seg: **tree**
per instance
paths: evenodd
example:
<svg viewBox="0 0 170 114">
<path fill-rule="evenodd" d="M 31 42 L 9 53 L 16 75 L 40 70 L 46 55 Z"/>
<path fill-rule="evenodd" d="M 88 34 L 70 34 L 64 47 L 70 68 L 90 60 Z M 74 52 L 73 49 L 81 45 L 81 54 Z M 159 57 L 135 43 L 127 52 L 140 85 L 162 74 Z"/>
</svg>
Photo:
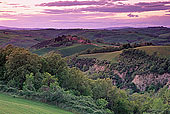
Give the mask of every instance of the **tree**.
<svg viewBox="0 0 170 114">
<path fill-rule="evenodd" d="M 80 94 L 80 95 L 91 96 L 92 94 L 90 83 L 90 79 L 86 78 L 88 77 L 84 75 L 83 72 L 82 72 L 79 70 L 75 68 L 70 68 L 72 69 L 68 69 L 68 75 L 63 75 L 65 76 L 64 78 L 61 74 L 61 77 L 58 79 L 62 79 L 62 84 L 61 82 L 62 87 L 69 89 L 78 91 Z"/>
<path fill-rule="evenodd" d="M 58 79 L 56 78 L 54 77 L 56 76 L 53 76 L 50 74 L 46 72 L 43 74 L 42 86 L 43 85 L 45 85 L 51 87 L 49 86 L 53 83 L 57 83 Z"/>
<path fill-rule="evenodd" d="M 11 80 L 15 80 L 17 84 L 18 85 L 13 85 L 19 88 L 20 89 L 22 89 L 23 85 L 23 82 L 24 84 L 26 78 L 26 74 L 34 73 L 34 74 L 40 71 L 42 65 L 41 62 L 41 57 L 39 57 L 39 56 L 35 54 L 31 54 L 29 51 L 22 48 L 18 48 L 14 50 L 8 55 L 7 60 L 5 64 L 6 70 L 7 70 L 4 76 L 6 82 L 9 82 Z"/>
<path fill-rule="evenodd" d="M 43 63 L 45 66 L 43 68 L 43 72 L 47 72 L 51 74 L 52 75 L 58 75 L 63 74 L 61 73 L 65 70 L 64 69 L 68 67 L 67 64 L 66 59 L 61 57 L 62 56 L 53 52 L 51 52 L 47 54 L 43 57 L 44 59 L 43 58 Z"/>
<path fill-rule="evenodd" d="M 34 77 L 32 72 L 31 74 L 27 74 L 26 77 L 26 79 L 23 85 L 23 90 L 25 90 L 28 91 L 26 90 L 35 91 L 34 84 L 33 85 Z"/>
<path fill-rule="evenodd" d="M 92 85 L 93 97 L 94 99 L 107 98 L 108 94 L 111 89 L 113 85 L 112 86 L 112 81 L 109 79 L 97 79 L 97 81 L 96 79 Z"/>
</svg>

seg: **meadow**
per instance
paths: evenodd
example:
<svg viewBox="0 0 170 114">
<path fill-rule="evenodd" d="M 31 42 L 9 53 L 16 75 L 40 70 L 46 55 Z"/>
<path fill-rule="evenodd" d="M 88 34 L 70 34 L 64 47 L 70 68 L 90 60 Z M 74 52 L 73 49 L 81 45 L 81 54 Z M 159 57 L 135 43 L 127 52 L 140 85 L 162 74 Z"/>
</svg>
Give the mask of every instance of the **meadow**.
<svg viewBox="0 0 170 114">
<path fill-rule="evenodd" d="M 0 114 L 73 114 L 73 113 L 65 111 L 56 107 L 57 106 L 54 106 L 42 103 L 28 100 L 20 98 L 15 98 L 11 96 L 10 96 L 0 93 Z"/>
<path fill-rule="evenodd" d="M 170 58 L 170 46 L 145 46 L 141 47 L 137 47 L 136 49 L 142 50 L 146 52 L 147 54 L 151 55 L 155 54 L 155 56 L 161 57 Z M 117 59 L 122 52 L 123 51 L 117 51 L 113 52 L 102 53 L 90 54 L 86 54 L 78 56 L 81 58 L 83 57 L 86 58 L 96 58 L 100 60 L 107 60 L 112 62 L 115 63 L 117 62 Z"/>
</svg>

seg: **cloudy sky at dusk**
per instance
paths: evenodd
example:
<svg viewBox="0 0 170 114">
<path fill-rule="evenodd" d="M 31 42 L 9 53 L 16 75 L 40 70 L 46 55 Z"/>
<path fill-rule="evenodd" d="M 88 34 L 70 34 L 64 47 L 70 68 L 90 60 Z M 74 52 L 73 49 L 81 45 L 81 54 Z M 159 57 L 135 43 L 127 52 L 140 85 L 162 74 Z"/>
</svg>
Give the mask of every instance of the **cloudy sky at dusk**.
<svg viewBox="0 0 170 114">
<path fill-rule="evenodd" d="M 43 28 L 47 27 L 52 28 L 96 28 L 115 27 L 128 26 L 135 27 L 158 26 L 165 26 L 170 27 L 170 0 L 0 0 L 0 26 L 18 27 L 37 28 Z"/>
</svg>

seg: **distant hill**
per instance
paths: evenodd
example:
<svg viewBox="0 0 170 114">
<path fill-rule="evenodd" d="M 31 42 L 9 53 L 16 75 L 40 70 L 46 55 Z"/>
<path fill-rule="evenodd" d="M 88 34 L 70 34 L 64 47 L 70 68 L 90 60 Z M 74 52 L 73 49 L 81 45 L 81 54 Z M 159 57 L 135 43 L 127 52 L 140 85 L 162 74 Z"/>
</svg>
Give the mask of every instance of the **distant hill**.
<svg viewBox="0 0 170 114">
<path fill-rule="evenodd" d="M 166 45 L 170 44 L 170 28 L 162 27 L 158 27 L 138 28 L 133 28 L 115 29 L 111 30 L 95 29 L 50 29 L 30 30 L 6 30 L 9 29 L 5 27 L 1 27 L 5 30 L 0 30 L 0 47 L 2 47 L 9 44 L 12 44 L 20 47 L 29 48 L 44 41 L 46 41 L 54 39 L 58 37 L 59 36 L 66 35 L 64 36 L 70 35 L 84 38 L 88 39 L 92 41 L 99 40 L 104 42 L 116 44 L 133 43 L 150 42 L 156 45 Z M 17 28 L 9 28 L 12 29 L 19 29 Z"/>
<path fill-rule="evenodd" d="M 38 30 L 43 28 L 22 28 L 12 27 L 0 26 L 0 30 Z"/>
<path fill-rule="evenodd" d="M 68 56 L 72 55 L 76 53 L 78 53 L 87 49 L 97 48 L 101 47 L 96 45 L 98 44 L 91 43 L 91 41 L 87 39 L 76 36 L 66 35 L 68 36 L 63 35 L 61 36 L 59 36 L 53 39 L 47 40 L 45 40 L 30 47 L 32 48 L 29 49 L 33 50 L 32 52 L 37 54 L 42 55 L 48 52 L 53 51 L 57 51 L 63 55 L 64 56 Z"/>
<path fill-rule="evenodd" d="M 123 27 L 114 27 L 102 28 L 98 28 L 101 29 L 109 30 L 120 29 L 124 29 L 131 28 L 135 28 L 133 27 L 125 26 Z"/>
<path fill-rule="evenodd" d="M 11 30 L 18 30 L 20 28 L 16 28 L 10 27 L 0 26 L 0 30 L 8 30 L 6 29 Z"/>
</svg>

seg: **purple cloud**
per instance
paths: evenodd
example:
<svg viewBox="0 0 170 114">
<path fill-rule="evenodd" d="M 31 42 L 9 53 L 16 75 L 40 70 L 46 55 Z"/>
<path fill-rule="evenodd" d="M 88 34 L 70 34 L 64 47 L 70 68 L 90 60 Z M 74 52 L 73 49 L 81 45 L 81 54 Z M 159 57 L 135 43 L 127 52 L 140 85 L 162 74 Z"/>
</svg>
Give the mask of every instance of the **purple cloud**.
<svg viewBox="0 0 170 114">
<path fill-rule="evenodd" d="M 72 12 L 76 13 L 77 12 L 78 14 L 78 10 L 70 9 L 65 10 L 67 9 L 63 10 L 53 9 L 45 9 L 42 13 L 52 14 L 56 14 L 69 13 L 74 13 Z"/>
<path fill-rule="evenodd" d="M 12 6 L 14 7 L 12 8 L 16 8 L 20 7 L 25 8 L 30 8 L 28 6 L 19 4 L 6 4 Z"/>
<path fill-rule="evenodd" d="M 55 2 L 43 3 L 36 6 L 49 6 L 47 7 L 56 6 L 73 6 L 88 5 L 103 5 L 107 3 L 105 0 L 100 0 L 102 1 L 59 1 Z"/>
<path fill-rule="evenodd" d="M 117 13 L 130 12 L 139 12 L 152 11 L 167 10 L 169 10 L 170 8 L 170 6 L 166 6 L 166 4 L 170 4 L 170 2 L 153 2 L 147 3 L 141 2 L 143 3 L 137 3 L 133 5 L 126 4 L 120 5 L 105 6 L 91 7 L 84 8 L 80 9 L 83 11 L 98 12 L 113 12 Z"/>
<path fill-rule="evenodd" d="M 140 17 L 138 15 L 134 15 L 130 13 L 131 14 L 126 15 L 129 17 Z"/>
<path fill-rule="evenodd" d="M 58 1 L 54 2 L 44 3 L 36 5 L 37 6 L 46 6 L 50 7 L 55 6 L 74 6 L 89 5 L 102 5 L 111 4 L 109 5 L 114 4 L 111 2 L 120 1 L 127 1 L 125 0 L 100 0 L 86 1 L 80 1 L 74 0 L 76 1 Z"/>
<path fill-rule="evenodd" d="M 70 6 L 75 5 L 75 2 L 78 6 L 78 3 L 81 3 L 82 6 L 84 4 L 88 5 L 92 5 L 93 2 L 97 4 L 98 4 L 98 5 L 94 7 L 95 6 L 90 6 L 85 8 L 73 9 L 56 10 L 46 9 L 43 13 L 51 14 L 66 13 L 70 13 L 75 12 L 73 13 L 85 11 L 92 12 L 105 12 L 118 13 L 122 13 L 141 12 L 152 11 L 169 10 L 170 8 L 170 6 L 169 6 L 165 4 L 170 4 L 170 2 L 153 2 L 147 3 L 143 2 L 134 4 L 134 5 L 127 4 L 115 5 L 117 4 L 107 5 L 109 4 L 105 5 L 101 5 L 105 3 L 104 1 L 101 1 L 100 4 L 94 1 L 87 1 L 89 2 L 85 1 L 84 2 L 80 1 L 66 1 L 68 2 L 64 1 L 61 1 L 62 4 L 51 4 L 51 5 L 58 6 L 56 5 L 60 6 L 65 5 L 65 6 L 70 5 Z M 45 6 L 50 6 L 50 4 L 46 4 Z M 71 4 L 67 4 L 68 3 L 73 3 Z M 54 3 L 58 3 L 60 2 L 56 2 Z M 130 15 L 131 17 L 133 16 L 131 15 Z M 64 4 L 65 2 L 66 4 Z"/>
</svg>

